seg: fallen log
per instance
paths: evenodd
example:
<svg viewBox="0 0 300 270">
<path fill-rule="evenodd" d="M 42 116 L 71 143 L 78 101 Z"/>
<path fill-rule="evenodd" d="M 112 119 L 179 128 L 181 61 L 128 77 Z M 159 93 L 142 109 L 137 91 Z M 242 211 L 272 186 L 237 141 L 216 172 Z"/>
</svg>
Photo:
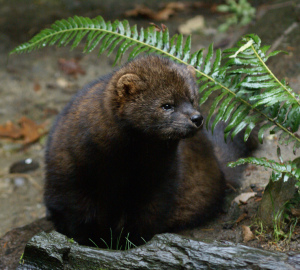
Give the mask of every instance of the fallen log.
<svg viewBox="0 0 300 270">
<path fill-rule="evenodd" d="M 24 255 L 18 268 L 16 269 L 97 269 L 157 269 L 161 270 L 166 269 L 258 269 L 279 269 L 283 270 L 288 269 L 300 269 L 300 254 L 292 254 L 278 253 L 227 242 L 220 242 L 206 243 L 197 241 L 181 236 L 174 234 L 165 234 L 157 235 L 145 245 L 125 251 L 106 250 L 91 247 L 81 246 L 64 236 L 54 231 L 50 233 L 42 232 L 32 238 L 25 247 Z"/>
</svg>

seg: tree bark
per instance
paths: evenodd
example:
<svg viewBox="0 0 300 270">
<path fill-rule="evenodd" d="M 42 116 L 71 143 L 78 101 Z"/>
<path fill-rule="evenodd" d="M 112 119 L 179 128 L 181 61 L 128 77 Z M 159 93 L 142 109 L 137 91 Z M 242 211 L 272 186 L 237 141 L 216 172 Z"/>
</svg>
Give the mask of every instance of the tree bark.
<svg viewBox="0 0 300 270">
<path fill-rule="evenodd" d="M 277 269 L 300 269 L 300 254 L 291 254 L 277 253 L 240 245 L 235 245 L 228 242 L 222 242 L 206 243 L 193 240 L 174 234 L 165 234 L 157 235 L 145 245 L 125 251 L 121 251 L 107 250 L 81 246 L 64 236 L 56 232 L 47 233 L 42 232 L 31 239 L 26 246 L 25 251 L 18 270 L 23 269 L 118 269 L 157 269 L 161 270 L 168 269 L 231 269 L 268 269 L 272 270 Z"/>
</svg>

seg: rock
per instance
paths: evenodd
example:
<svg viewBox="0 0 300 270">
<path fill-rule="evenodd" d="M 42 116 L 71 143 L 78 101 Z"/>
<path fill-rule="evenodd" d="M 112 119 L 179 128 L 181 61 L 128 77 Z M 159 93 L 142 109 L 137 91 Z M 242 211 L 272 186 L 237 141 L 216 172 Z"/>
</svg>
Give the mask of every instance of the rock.
<svg viewBox="0 0 300 270">
<path fill-rule="evenodd" d="M 24 173 L 26 172 L 35 170 L 39 168 L 39 163 L 36 161 L 30 158 L 26 158 L 28 159 L 21 160 L 14 163 L 10 166 L 9 172 L 12 173 Z"/>
<path fill-rule="evenodd" d="M 178 29 L 179 33 L 186 35 L 188 35 L 192 33 L 193 32 L 200 31 L 204 29 L 205 25 L 204 20 L 205 20 L 203 16 L 199 15 L 195 17 L 185 22 L 187 23 L 180 25 Z"/>
<path fill-rule="evenodd" d="M 262 222 L 264 226 L 271 227 L 273 226 L 274 218 L 274 214 L 277 215 L 283 208 L 285 203 L 293 198 L 297 190 L 295 186 L 296 180 L 295 178 L 291 178 L 284 182 L 282 177 L 279 181 L 270 181 L 266 187 L 258 211 L 257 216 Z M 295 162 L 300 166 L 300 158 L 296 158 Z"/>
<path fill-rule="evenodd" d="M 257 215 L 262 222 L 264 226 L 271 227 L 273 226 L 274 214 L 277 215 L 283 208 L 284 203 L 293 198 L 296 190 L 295 185 L 295 180 L 290 178 L 287 182 L 283 182 L 283 178 L 279 180 L 274 182 L 270 181 L 266 187 L 265 191 L 260 204 Z"/>
<path fill-rule="evenodd" d="M 36 220 L 32 223 L 22 227 L 14 229 L 8 232 L 0 238 L 0 270 L 9 270 L 16 269 L 19 263 L 19 260 L 24 250 L 25 246 L 30 239 L 36 234 L 42 231 L 49 231 L 53 230 L 52 224 L 44 218 Z"/>
<path fill-rule="evenodd" d="M 14 179 L 14 184 L 17 188 L 18 187 L 24 186 L 25 182 L 25 178 L 21 177 L 17 177 L 15 178 Z"/>
<path fill-rule="evenodd" d="M 218 243 L 220 242 L 208 243 L 200 242 L 174 234 L 166 234 L 156 235 L 151 241 L 144 245 L 127 251 L 117 251 L 100 249 L 82 246 L 79 245 L 72 240 L 54 231 L 50 233 L 42 232 L 32 238 L 26 246 L 22 262 L 17 269 L 116 269 L 158 269 L 162 270 L 167 269 L 228 269 L 232 270 L 237 269 L 279 269 L 283 270 L 292 269 L 299 269 L 300 265 L 300 258 L 299 254 L 291 254 L 277 253 L 249 247 L 241 245 L 235 245 L 228 242 Z"/>
<path fill-rule="evenodd" d="M 255 237 L 250 228 L 250 227 L 243 225 L 242 224 L 243 238 L 245 243 L 254 239 L 255 239 Z"/>
<path fill-rule="evenodd" d="M 247 193 L 242 193 L 235 198 L 234 201 L 235 203 L 239 204 L 244 203 L 242 204 L 247 203 L 248 200 L 256 195 L 256 192 L 245 192 Z"/>
</svg>

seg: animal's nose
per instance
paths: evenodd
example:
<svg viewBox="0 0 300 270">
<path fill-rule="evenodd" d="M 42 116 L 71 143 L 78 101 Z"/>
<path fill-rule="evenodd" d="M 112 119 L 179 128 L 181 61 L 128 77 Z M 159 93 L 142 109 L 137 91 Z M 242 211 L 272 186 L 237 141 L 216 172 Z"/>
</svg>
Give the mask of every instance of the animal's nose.
<svg viewBox="0 0 300 270">
<path fill-rule="evenodd" d="M 190 118 L 193 123 L 198 127 L 200 127 L 203 123 L 203 116 L 200 114 L 195 114 L 190 117 Z"/>
</svg>

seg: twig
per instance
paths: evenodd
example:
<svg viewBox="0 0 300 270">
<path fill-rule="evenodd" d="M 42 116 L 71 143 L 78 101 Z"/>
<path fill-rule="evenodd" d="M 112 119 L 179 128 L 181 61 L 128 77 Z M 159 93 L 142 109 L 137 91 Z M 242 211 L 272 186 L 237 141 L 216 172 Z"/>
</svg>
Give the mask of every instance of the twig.
<svg viewBox="0 0 300 270">
<path fill-rule="evenodd" d="M 280 37 L 276 39 L 272 46 L 271 45 L 270 51 L 273 51 L 277 49 L 277 48 L 281 43 L 284 38 L 291 32 L 296 28 L 298 27 L 298 23 L 296 22 L 295 22 L 291 24 L 283 33 Z"/>
<path fill-rule="evenodd" d="M 235 192 L 237 192 L 237 188 L 236 190 L 230 183 L 226 183 L 227 187 L 231 189 Z"/>
<path fill-rule="evenodd" d="M 260 19 L 266 12 L 270 10 L 282 8 L 293 5 L 296 5 L 295 1 L 285 1 L 287 2 L 280 3 L 269 5 L 262 5 L 259 9 L 258 7 L 257 15 L 257 19 Z"/>
</svg>

